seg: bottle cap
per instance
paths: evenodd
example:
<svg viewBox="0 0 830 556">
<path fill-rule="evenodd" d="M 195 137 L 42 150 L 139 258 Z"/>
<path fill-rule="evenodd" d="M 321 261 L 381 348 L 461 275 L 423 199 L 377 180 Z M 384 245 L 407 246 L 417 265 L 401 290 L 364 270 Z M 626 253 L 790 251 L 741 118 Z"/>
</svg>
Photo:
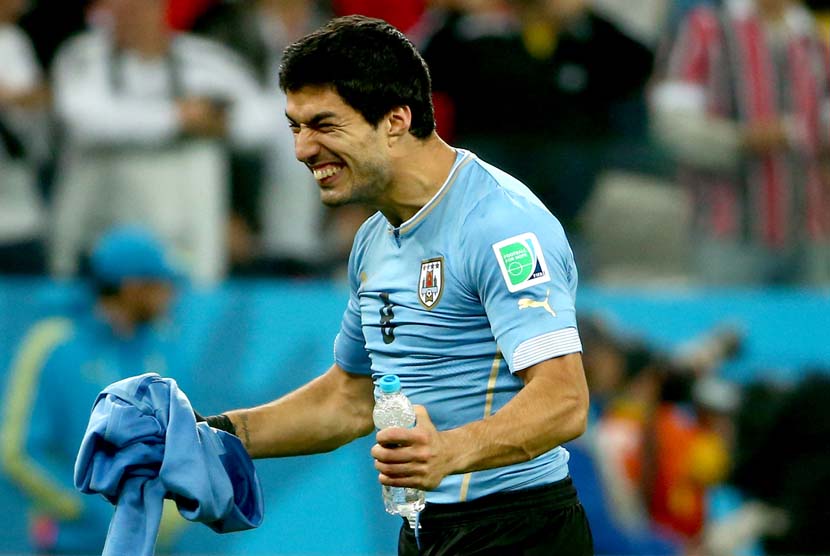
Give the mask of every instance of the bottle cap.
<svg viewBox="0 0 830 556">
<path fill-rule="evenodd" d="M 378 380 L 378 385 L 381 391 L 385 393 L 392 393 L 397 392 L 401 390 L 400 380 L 398 376 L 389 374 L 391 375 L 385 375 Z"/>
</svg>

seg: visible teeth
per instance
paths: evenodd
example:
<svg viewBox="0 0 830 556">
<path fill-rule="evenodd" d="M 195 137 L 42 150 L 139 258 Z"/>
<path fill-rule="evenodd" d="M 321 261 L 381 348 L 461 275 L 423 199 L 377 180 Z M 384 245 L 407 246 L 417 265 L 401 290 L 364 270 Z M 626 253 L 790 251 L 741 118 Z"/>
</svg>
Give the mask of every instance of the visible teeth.
<svg viewBox="0 0 830 556">
<path fill-rule="evenodd" d="M 330 166 L 320 169 L 313 169 L 313 175 L 315 179 L 320 180 L 324 179 L 333 175 L 339 172 L 341 168 L 334 166 Z"/>
</svg>

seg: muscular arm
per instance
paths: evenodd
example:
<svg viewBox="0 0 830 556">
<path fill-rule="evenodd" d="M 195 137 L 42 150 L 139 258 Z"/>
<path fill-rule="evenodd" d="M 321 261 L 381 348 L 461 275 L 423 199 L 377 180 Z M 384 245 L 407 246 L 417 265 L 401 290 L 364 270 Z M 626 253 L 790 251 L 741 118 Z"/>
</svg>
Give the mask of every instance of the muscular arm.
<svg viewBox="0 0 830 556">
<path fill-rule="evenodd" d="M 372 380 L 370 376 L 349 374 L 335 364 L 324 374 L 298 389 L 270 403 L 257 407 L 232 411 L 226 413 L 234 425 L 237 433 L 251 456 L 257 458 L 286 456 L 317 453 L 330 451 L 368 433 L 373 430 L 372 413 L 374 401 Z"/>
<path fill-rule="evenodd" d="M 430 489 L 435 488 L 446 475 L 499 467 L 529 460 L 584 433 L 587 421 L 588 391 L 580 354 L 576 353 L 547 360 L 518 373 L 525 383 L 524 387 L 513 399 L 494 415 L 458 428 L 445 431 L 436 431 L 423 407 L 418 407 L 418 425 L 412 429 L 387 429 L 377 432 L 377 444 L 372 448 L 382 484 Z"/>
</svg>

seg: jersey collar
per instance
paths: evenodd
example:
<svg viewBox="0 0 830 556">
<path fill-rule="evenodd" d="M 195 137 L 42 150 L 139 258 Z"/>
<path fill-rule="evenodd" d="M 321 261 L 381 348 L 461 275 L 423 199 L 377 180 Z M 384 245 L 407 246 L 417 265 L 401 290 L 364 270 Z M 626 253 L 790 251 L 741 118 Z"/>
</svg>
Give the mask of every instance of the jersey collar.
<svg viewBox="0 0 830 556">
<path fill-rule="evenodd" d="M 407 233 L 412 229 L 428 215 L 434 207 L 438 205 L 452 186 L 460 173 L 461 168 L 465 166 L 475 158 L 475 154 L 463 149 L 455 149 L 458 154 L 447 178 L 443 184 L 431 199 L 409 219 L 401 224 L 397 230 L 399 234 Z M 390 224 L 389 231 L 396 231 Z"/>
</svg>

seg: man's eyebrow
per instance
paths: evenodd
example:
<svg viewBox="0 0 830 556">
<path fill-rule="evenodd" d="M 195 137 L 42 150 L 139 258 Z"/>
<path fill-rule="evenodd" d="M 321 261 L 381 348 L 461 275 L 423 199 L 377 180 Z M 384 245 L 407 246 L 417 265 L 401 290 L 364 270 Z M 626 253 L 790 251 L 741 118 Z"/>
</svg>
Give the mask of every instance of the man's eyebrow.
<svg viewBox="0 0 830 556">
<path fill-rule="evenodd" d="M 327 112 L 322 112 L 315 115 L 308 121 L 306 125 L 313 127 L 317 126 L 324 120 L 329 118 L 336 117 L 336 113 L 329 111 Z M 286 112 L 286 117 L 292 125 L 296 125 L 299 123 L 295 120 Z"/>
</svg>

